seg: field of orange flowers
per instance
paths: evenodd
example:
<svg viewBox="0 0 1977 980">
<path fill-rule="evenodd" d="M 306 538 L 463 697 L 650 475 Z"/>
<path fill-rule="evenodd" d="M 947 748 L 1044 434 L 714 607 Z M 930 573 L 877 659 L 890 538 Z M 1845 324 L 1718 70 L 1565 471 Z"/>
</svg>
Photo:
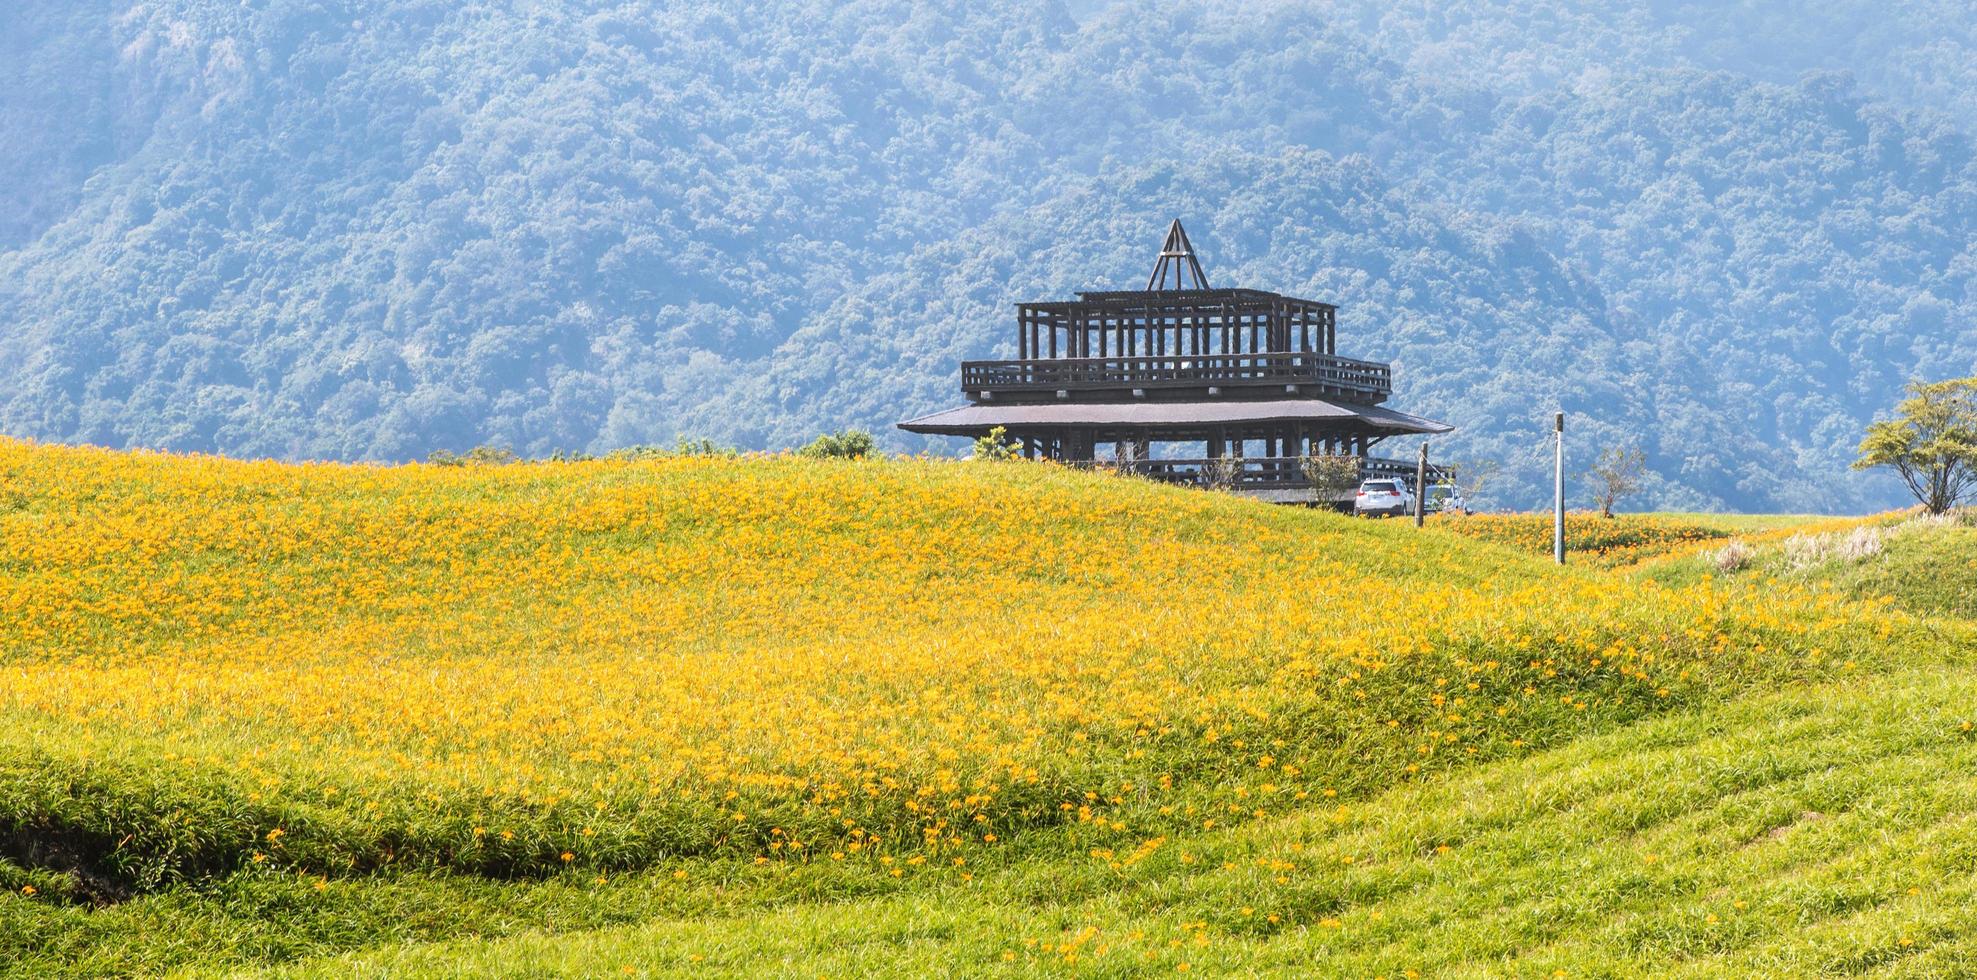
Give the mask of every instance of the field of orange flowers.
<svg viewBox="0 0 1977 980">
<path fill-rule="evenodd" d="M 1568 512 L 1564 526 L 1571 559 L 1611 568 L 1674 552 L 1692 552 L 1707 543 L 1730 537 L 1730 532 L 1719 527 L 1694 521 L 1657 515 L 1617 515 L 1606 519 L 1593 512 Z M 1549 556 L 1553 549 L 1553 521 L 1549 514 L 1492 514 L 1436 517 L 1437 526 L 1457 534 L 1506 545 L 1528 553 Z"/>
<path fill-rule="evenodd" d="M 295 465 L 0 443 L 0 832 L 34 827 L 88 852 L 94 874 L 135 893 L 256 866 L 328 880 L 397 866 L 497 875 L 609 872 L 716 854 L 762 863 L 859 862 L 886 876 L 970 876 L 1045 837 L 1129 863 L 1175 835 L 1355 798 L 1468 761 L 1512 755 L 1730 688 L 1849 669 L 1906 626 L 1899 617 L 1863 620 L 1825 594 L 1778 594 L 1756 603 L 1699 585 L 1675 589 L 1476 550 L 1459 538 L 1038 465 L 688 457 L 479 467 Z"/>
</svg>

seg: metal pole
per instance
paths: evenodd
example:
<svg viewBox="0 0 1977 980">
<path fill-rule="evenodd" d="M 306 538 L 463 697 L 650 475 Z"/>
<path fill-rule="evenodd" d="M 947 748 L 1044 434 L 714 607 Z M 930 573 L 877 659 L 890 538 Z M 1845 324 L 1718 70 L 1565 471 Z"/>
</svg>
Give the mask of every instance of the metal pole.
<svg viewBox="0 0 1977 980">
<path fill-rule="evenodd" d="M 1420 447 L 1417 469 L 1416 489 L 1414 505 L 1414 522 L 1417 527 L 1423 526 L 1424 522 L 1428 452 L 1428 443 L 1424 440 Z"/>
<path fill-rule="evenodd" d="M 1554 557 L 1556 563 L 1563 565 L 1565 561 L 1564 514 L 1563 447 L 1564 413 L 1560 411 L 1555 413 L 1554 546 Z"/>
</svg>

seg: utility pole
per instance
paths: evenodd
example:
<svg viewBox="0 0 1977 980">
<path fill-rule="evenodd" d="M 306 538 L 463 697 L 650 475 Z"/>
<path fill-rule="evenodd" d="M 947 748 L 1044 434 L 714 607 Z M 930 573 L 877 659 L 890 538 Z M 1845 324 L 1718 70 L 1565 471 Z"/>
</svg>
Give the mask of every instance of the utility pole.
<svg viewBox="0 0 1977 980">
<path fill-rule="evenodd" d="M 1414 521 L 1417 528 L 1424 526 L 1425 500 L 1427 489 L 1428 442 L 1424 440 L 1420 447 L 1417 469 L 1416 489 L 1414 505 Z"/>
<path fill-rule="evenodd" d="M 1554 546 L 1554 556 L 1556 564 L 1565 565 L 1564 510 L 1563 451 L 1564 413 L 1558 410 L 1555 414 Z"/>
</svg>

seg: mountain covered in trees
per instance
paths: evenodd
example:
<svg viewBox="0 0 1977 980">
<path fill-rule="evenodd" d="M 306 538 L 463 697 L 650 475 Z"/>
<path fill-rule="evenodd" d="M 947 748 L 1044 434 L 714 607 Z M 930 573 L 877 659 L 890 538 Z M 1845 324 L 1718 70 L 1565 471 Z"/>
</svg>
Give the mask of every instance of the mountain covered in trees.
<svg viewBox="0 0 1977 980">
<path fill-rule="evenodd" d="M 1970 374 L 1977 365 L 1977 164 L 1967 122 L 1977 108 L 1972 11 L 1956 3 L 1614 1 L 1596 10 L 1564 0 L 1297 0 L 1185 9 L 1155 2 L 466 2 L 455 0 L 23 0 L 0 11 L 0 432 L 43 439 L 297 458 L 400 460 L 492 442 L 530 455 L 705 437 L 758 449 L 794 445 L 828 428 L 871 427 L 891 449 L 955 452 L 955 442 L 904 436 L 889 423 L 955 402 L 957 359 L 1012 355 L 1011 303 L 1142 282 L 1167 220 L 1184 219 L 1213 280 L 1339 302 L 1342 351 L 1395 362 L 1398 405 L 1458 424 L 1439 457 L 1495 461 L 1494 502 L 1530 505 L 1548 491 L 1547 420 L 1554 405 L 1573 413 L 1579 464 L 1605 445 L 1639 444 L 1651 468 L 1643 506 L 1843 510 L 1898 503 L 1892 479 L 1846 472 L 1855 442 L 1908 378 Z"/>
</svg>

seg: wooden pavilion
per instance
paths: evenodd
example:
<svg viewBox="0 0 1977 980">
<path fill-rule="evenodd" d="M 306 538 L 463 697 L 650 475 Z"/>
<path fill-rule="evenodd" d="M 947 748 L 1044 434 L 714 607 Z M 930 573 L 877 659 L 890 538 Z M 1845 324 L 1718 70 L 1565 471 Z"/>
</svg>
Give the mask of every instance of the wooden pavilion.
<svg viewBox="0 0 1977 980">
<path fill-rule="evenodd" d="M 898 424 L 908 432 L 978 438 L 1001 426 L 1025 455 L 1081 464 L 1107 462 L 1172 482 L 1207 483 L 1211 462 L 1234 456 L 1240 464 L 1216 466 L 1238 491 L 1287 502 L 1314 500 L 1300 462 L 1310 455 L 1348 455 L 1359 458 L 1362 475 L 1414 477 L 1415 463 L 1373 458 L 1369 450 L 1392 435 L 1447 433 L 1451 426 L 1383 407 L 1391 392 L 1390 365 L 1338 356 L 1336 306 L 1264 291 L 1210 288 L 1185 230 L 1175 220 L 1143 291 L 1080 292 L 1076 301 L 1024 303 L 1017 306 L 1017 360 L 963 361 L 960 385 L 970 404 Z"/>
</svg>

